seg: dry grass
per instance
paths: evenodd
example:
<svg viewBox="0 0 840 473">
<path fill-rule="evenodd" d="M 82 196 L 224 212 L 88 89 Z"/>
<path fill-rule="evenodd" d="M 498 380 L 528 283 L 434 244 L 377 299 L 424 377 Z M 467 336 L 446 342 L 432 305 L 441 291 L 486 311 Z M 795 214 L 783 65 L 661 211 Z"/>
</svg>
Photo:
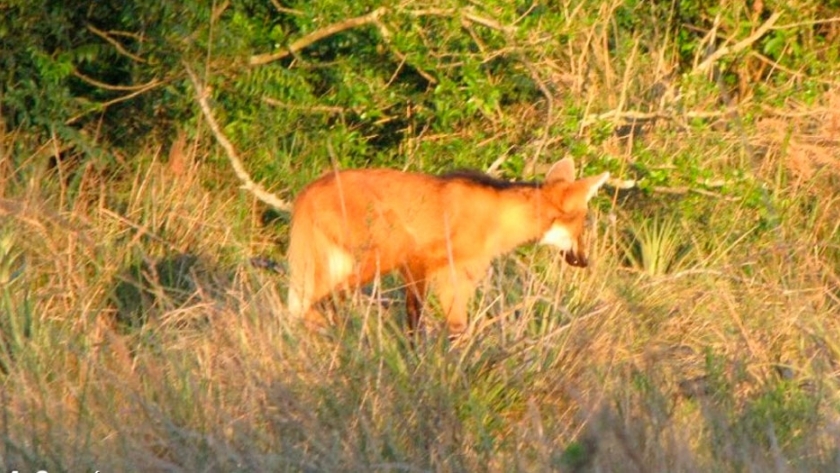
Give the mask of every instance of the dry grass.
<svg viewBox="0 0 840 473">
<path fill-rule="evenodd" d="M 346 324 L 317 337 L 286 319 L 280 293 L 285 278 L 250 268 L 247 258 L 273 245 L 271 236 L 240 214 L 243 202 L 204 190 L 193 154 L 166 166 L 153 163 L 128 186 L 87 175 L 78 195 L 58 201 L 54 176 L 44 173 L 22 185 L 3 182 L 0 268 L 2 303 L 0 461 L 6 469 L 105 470 L 511 471 L 577 471 L 836 470 L 840 461 L 838 361 L 840 354 L 837 188 L 831 165 L 815 170 L 834 135 L 809 140 L 822 151 L 808 154 L 793 146 L 786 150 L 762 126 L 752 139 L 767 143 L 767 158 L 783 166 L 761 165 L 758 178 L 774 179 L 778 186 L 765 194 L 773 213 L 771 227 L 758 229 L 760 209 L 712 197 L 701 209 L 715 218 L 670 220 L 667 226 L 630 219 L 619 207 L 604 206 L 593 239 L 596 265 L 585 272 L 566 267 L 547 249 L 530 250 L 498 263 L 476 299 L 470 337 L 453 346 L 432 335 L 414 349 L 404 340 L 397 310 L 361 298 L 347 310 Z M 633 244 L 655 260 L 627 258 Z M 130 188 L 123 209 L 112 197 Z M 117 288 L 130 291 L 119 306 Z"/>
<path fill-rule="evenodd" d="M 249 257 L 276 252 L 278 236 L 260 225 L 257 204 L 231 187 L 226 193 L 208 192 L 199 157 L 209 143 L 180 140 L 163 165 L 154 151 L 135 157 L 150 162 L 128 182 L 115 182 L 86 167 L 72 191 L 64 183 L 65 171 L 27 162 L 19 169 L 0 155 L 0 467 L 6 470 L 86 471 L 837 471 L 840 467 L 840 145 L 840 92 L 835 88 L 808 105 L 763 106 L 744 101 L 737 113 L 761 113 L 754 126 L 739 124 L 716 88 L 694 85 L 699 73 L 677 80 L 670 36 L 644 46 L 634 38 L 622 52 L 610 47 L 614 2 L 603 4 L 595 22 L 584 7 L 568 11 L 571 38 L 563 50 L 534 59 L 531 78 L 566 87 L 584 113 L 575 139 L 618 161 L 622 173 L 630 174 L 636 151 L 654 152 L 672 169 L 678 156 L 690 155 L 724 184 L 704 187 L 700 181 L 650 194 L 600 196 L 592 234 L 593 266 L 584 272 L 568 267 L 548 249 L 526 249 L 498 262 L 476 296 L 469 335 L 454 346 L 433 334 L 413 348 L 404 337 L 399 306 L 385 307 L 372 298 L 360 297 L 343 309 L 345 322 L 323 335 L 313 335 L 287 318 L 281 299 L 286 277 L 251 268 Z M 520 106 L 510 124 L 488 118 L 494 132 L 511 127 L 528 137 L 562 105 L 548 97 L 545 116 Z M 603 123 L 645 132 L 594 140 L 590 129 Z M 560 147 L 547 124 L 527 156 Z M 656 120 L 635 120 L 635 106 L 654 104 Z"/>
</svg>

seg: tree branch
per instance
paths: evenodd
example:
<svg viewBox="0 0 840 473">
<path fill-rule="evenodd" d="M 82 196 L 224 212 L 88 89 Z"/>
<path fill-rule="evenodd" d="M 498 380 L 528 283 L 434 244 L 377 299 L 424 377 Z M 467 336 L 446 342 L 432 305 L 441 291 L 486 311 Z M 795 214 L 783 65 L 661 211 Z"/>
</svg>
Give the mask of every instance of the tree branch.
<svg viewBox="0 0 840 473">
<path fill-rule="evenodd" d="M 628 124 L 636 122 L 646 122 L 658 119 L 662 119 L 675 121 L 677 117 L 694 118 L 718 118 L 733 112 L 736 108 L 730 107 L 725 110 L 719 111 L 701 111 L 669 112 L 664 111 L 644 112 L 629 110 L 624 111 L 614 110 L 609 111 L 599 114 L 589 114 L 583 117 L 580 125 L 583 129 L 602 120 L 613 120 L 624 124 Z"/>
<path fill-rule="evenodd" d="M 380 17 L 387 12 L 387 8 L 380 7 L 365 15 L 348 19 L 328 26 L 313 32 L 295 41 L 285 50 L 270 53 L 255 55 L 250 58 L 249 63 L 252 66 L 262 65 L 282 59 L 303 49 L 325 38 L 346 30 L 377 22 Z"/>
<path fill-rule="evenodd" d="M 65 124 L 71 124 L 92 112 L 103 110 L 115 104 L 129 100 L 157 87 L 164 83 L 158 80 L 154 80 L 149 83 L 126 90 L 132 90 L 132 92 L 105 102 L 97 104 L 93 107 L 76 115 L 65 121 Z M 111 89 L 115 91 L 120 89 Z"/>
<path fill-rule="evenodd" d="M 433 16 L 454 17 L 460 15 L 462 19 L 474 23 L 479 24 L 488 28 L 508 33 L 513 32 L 516 27 L 506 26 L 493 19 L 484 17 L 473 13 L 472 9 L 442 8 L 429 8 L 419 10 L 407 11 L 408 14 L 415 17 L 428 16 Z"/>
<path fill-rule="evenodd" d="M 115 49 L 121 54 L 137 62 L 145 64 L 148 61 L 130 52 L 119 42 L 110 36 L 104 31 L 98 29 L 92 25 L 88 23 L 87 29 L 107 42 L 114 46 Z"/>
<path fill-rule="evenodd" d="M 147 90 L 161 83 L 158 79 L 152 79 L 149 83 L 138 85 L 115 85 L 102 82 L 88 76 L 75 69 L 72 74 L 84 82 L 85 82 L 96 87 L 106 90 L 113 91 L 128 91 Z"/>
<path fill-rule="evenodd" d="M 260 200 L 278 210 L 288 212 L 292 211 L 292 204 L 267 191 L 259 184 L 253 181 L 240 160 L 233 146 L 221 130 L 221 128 L 215 119 L 207 99 L 208 90 L 203 87 L 189 65 L 183 64 L 193 84 L 196 94 L 196 98 L 207 122 L 216 139 L 225 151 L 234 169 L 235 173 L 242 183 L 241 188 L 250 192 Z"/>
<path fill-rule="evenodd" d="M 732 46 L 723 46 L 708 57 L 691 72 L 695 74 L 701 74 L 708 70 L 710 67 L 722 57 L 731 53 L 737 53 L 750 46 L 761 38 L 775 23 L 782 14 L 777 11 L 751 35 Z"/>
</svg>

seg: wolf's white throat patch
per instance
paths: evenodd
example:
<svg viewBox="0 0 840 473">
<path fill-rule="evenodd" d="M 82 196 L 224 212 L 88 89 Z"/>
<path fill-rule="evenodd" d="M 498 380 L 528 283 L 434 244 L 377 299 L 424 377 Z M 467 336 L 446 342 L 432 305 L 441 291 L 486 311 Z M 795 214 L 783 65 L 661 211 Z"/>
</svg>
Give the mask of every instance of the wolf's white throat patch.
<svg viewBox="0 0 840 473">
<path fill-rule="evenodd" d="M 539 243 L 556 247 L 561 250 L 566 251 L 571 250 L 573 246 L 573 241 L 570 233 L 565 227 L 555 222 L 548 231 L 546 231 Z"/>
</svg>

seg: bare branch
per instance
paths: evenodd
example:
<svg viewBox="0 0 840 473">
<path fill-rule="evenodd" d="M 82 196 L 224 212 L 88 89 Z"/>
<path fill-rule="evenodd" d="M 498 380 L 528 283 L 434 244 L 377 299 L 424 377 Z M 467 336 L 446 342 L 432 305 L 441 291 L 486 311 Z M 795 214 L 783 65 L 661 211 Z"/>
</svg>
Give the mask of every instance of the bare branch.
<svg viewBox="0 0 840 473">
<path fill-rule="evenodd" d="M 829 18 L 792 23 L 783 25 L 775 26 L 771 29 L 778 30 L 791 29 L 795 29 L 803 27 L 803 26 L 808 27 L 819 25 L 835 23 L 840 22 L 840 17 Z"/>
<path fill-rule="evenodd" d="M 103 110 L 115 104 L 129 100 L 133 98 L 157 87 L 163 83 L 162 81 L 155 80 L 133 89 L 127 89 L 134 91 L 130 93 L 100 104 L 98 104 L 94 107 L 78 114 L 65 121 L 65 124 L 71 124 L 83 117 L 93 112 Z"/>
<path fill-rule="evenodd" d="M 99 88 L 112 91 L 128 91 L 147 90 L 161 83 L 157 78 L 145 84 L 135 85 L 114 85 L 102 82 L 83 74 L 77 70 L 73 70 L 73 75 L 85 82 Z"/>
<path fill-rule="evenodd" d="M 782 14 L 777 11 L 751 35 L 732 46 L 724 46 L 710 55 L 691 72 L 695 74 L 701 74 L 708 70 L 712 65 L 725 55 L 732 53 L 737 53 L 747 48 L 757 41 L 769 30 L 770 30 Z"/>
<path fill-rule="evenodd" d="M 263 97 L 262 100 L 266 103 L 273 106 L 283 108 L 303 111 L 313 113 L 340 114 L 352 111 L 343 107 L 331 106 L 298 105 L 280 101 L 276 99 L 268 97 Z"/>
<path fill-rule="evenodd" d="M 148 61 L 126 50 L 124 46 L 119 42 L 113 38 L 107 33 L 103 31 L 98 29 L 92 25 L 88 23 L 87 27 L 90 31 L 112 45 L 121 54 L 137 62 L 146 64 Z"/>
<path fill-rule="evenodd" d="M 515 28 L 503 25 L 497 21 L 492 19 L 486 18 L 475 14 L 468 10 L 462 12 L 463 18 L 473 23 L 479 24 L 488 28 L 489 28 L 504 32 L 512 32 Z"/>
<path fill-rule="evenodd" d="M 278 0 L 270 0 L 272 4 L 276 10 L 282 13 L 290 14 L 299 16 L 303 15 L 303 12 L 293 9 L 285 7 L 280 4 Z"/>
<path fill-rule="evenodd" d="M 212 12 L 211 17 L 211 23 L 215 23 L 224 12 L 230 5 L 230 0 L 226 0 L 215 7 Z"/>
<path fill-rule="evenodd" d="M 138 42 L 143 42 L 145 41 L 144 37 L 140 34 L 133 32 L 128 31 L 116 30 L 111 29 L 107 31 L 107 34 L 114 37 L 124 37 L 132 39 Z"/>
<path fill-rule="evenodd" d="M 584 117 L 581 122 L 581 127 L 584 128 L 600 121 L 612 119 L 617 122 L 621 122 L 626 123 L 651 121 L 657 119 L 675 120 L 676 117 L 695 118 L 716 118 L 727 115 L 735 110 L 733 106 L 727 109 L 720 111 L 692 111 L 668 113 L 664 111 L 652 112 L 644 112 L 629 110 L 625 111 L 613 110 L 598 114 L 591 114 Z"/>
<path fill-rule="evenodd" d="M 387 7 L 380 7 L 365 15 L 348 19 L 328 26 L 313 32 L 295 41 L 284 50 L 271 53 L 253 55 L 248 62 L 252 66 L 258 66 L 282 59 L 299 51 L 325 38 L 346 30 L 370 24 L 376 24 L 380 31 L 387 35 L 387 31 L 380 22 L 380 18 L 388 12 Z M 410 11 L 408 14 L 416 17 L 421 16 L 444 16 L 449 17 L 460 16 L 463 20 L 508 33 L 514 31 L 513 27 L 503 25 L 496 20 L 475 14 L 469 9 L 450 9 L 432 8 L 430 9 Z M 420 71 L 429 82 L 437 83 L 433 77 Z"/>
<path fill-rule="evenodd" d="M 278 60 L 282 59 L 303 49 L 319 41 L 342 31 L 377 22 L 380 17 L 387 12 L 387 8 L 381 7 L 365 15 L 348 19 L 328 26 L 313 32 L 301 38 L 290 44 L 286 50 L 270 53 L 255 55 L 250 58 L 249 63 L 252 66 L 263 65 Z"/>
<path fill-rule="evenodd" d="M 734 198 L 725 196 L 715 192 L 706 190 L 701 188 L 697 188 L 685 186 L 672 187 L 654 186 L 650 190 L 656 193 L 676 195 L 683 195 L 692 192 L 705 196 L 719 198 L 725 200 L 735 200 Z"/>
<path fill-rule="evenodd" d="M 389 50 L 401 61 L 400 68 L 407 62 L 408 57 L 394 47 L 391 42 L 391 34 L 383 22 L 378 19 L 375 23 L 379 30 L 385 44 L 389 46 Z M 414 65 L 414 70 L 431 84 L 437 84 L 438 80 L 434 76 L 423 70 L 418 66 Z M 395 78 L 399 70 L 399 67 L 394 74 Z M 391 80 L 389 83 L 393 80 L 393 76 Z"/>
<path fill-rule="evenodd" d="M 459 16 L 463 19 L 472 23 L 479 24 L 488 28 L 509 33 L 514 31 L 516 27 L 506 26 L 493 19 L 484 17 L 473 13 L 471 9 L 443 8 L 429 8 L 419 10 L 407 11 L 408 14 L 415 17 L 426 16 L 433 16 L 454 17 Z"/>
<path fill-rule="evenodd" d="M 291 211 L 292 207 L 291 203 L 280 198 L 264 189 L 261 185 L 253 181 L 248 173 L 245 169 L 232 144 L 223 133 L 218 123 L 215 119 L 207 99 L 208 91 L 202 86 L 197 77 L 190 67 L 186 64 L 184 64 L 187 73 L 192 81 L 196 94 L 196 98 L 207 122 L 216 139 L 225 151 L 237 176 L 243 184 L 241 188 L 250 192 L 260 200 L 278 210 L 287 212 Z"/>
</svg>

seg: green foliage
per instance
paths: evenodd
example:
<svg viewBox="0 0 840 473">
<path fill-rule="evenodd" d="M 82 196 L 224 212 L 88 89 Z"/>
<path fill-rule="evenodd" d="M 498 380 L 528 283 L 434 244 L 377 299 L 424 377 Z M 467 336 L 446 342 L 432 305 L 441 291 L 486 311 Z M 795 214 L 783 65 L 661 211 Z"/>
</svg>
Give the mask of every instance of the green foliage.
<svg viewBox="0 0 840 473">
<path fill-rule="evenodd" d="M 172 4 L 157 2 L 98 2 L 93 9 L 82 3 L 56 3 L 43 0 L 40 7 L 18 2 L 9 3 L 0 31 L 4 52 L 2 98 L 6 126 L 45 138 L 57 132 L 88 155 L 94 126 L 96 140 L 117 143 L 129 150 L 143 143 L 150 134 L 163 141 L 194 114 L 192 91 L 183 80 L 182 63 L 205 64 L 227 130 L 243 150 L 253 150 L 252 172 L 259 178 L 299 172 L 291 162 L 303 160 L 318 167 L 330 165 L 405 164 L 406 145 L 423 133 L 446 137 L 452 142 L 426 148 L 413 164 L 441 168 L 456 166 L 484 167 L 497 158 L 500 150 L 532 146 L 544 136 L 535 130 L 548 126 L 552 136 L 562 137 L 574 156 L 591 156 L 587 148 L 610 140 L 614 124 L 604 119 L 588 129 L 585 141 L 577 139 L 582 103 L 573 95 L 555 111 L 553 123 L 538 123 L 544 116 L 539 113 L 524 121 L 516 115 L 521 108 L 546 101 L 545 92 L 557 93 L 564 89 L 534 65 L 559 49 L 561 61 L 570 61 L 575 55 L 577 29 L 555 7 L 501 2 L 474 6 L 455 1 L 432 7 L 330 1 L 293 3 L 279 9 L 266 2 L 242 1 L 214 6 L 203 1 Z M 664 44 L 682 57 L 679 75 L 707 56 L 705 31 L 715 26 L 722 36 L 745 36 L 778 4 L 760 12 L 703 2 L 627 2 L 618 3 L 609 18 L 600 18 L 602 4 L 581 1 L 576 7 L 593 10 L 584 20 L 609 39 L 606 53 L 618 59 L 635 57 L 642 62 Z M 818 25 L 812 33 L 793 28 L 772 29 L 756 46 L 756 51 L 792 70 L 799 63 L 825 68 L 824 57 L 836 57 L 837 47 L 823 40 L 829 32 Z M 266 65 L 248 67 L 248 56 L 282 51 L 306 36 L 371 12 L 377 8 L 386 8 L 376 20 L 337 30 Z M 752 66 L 736 58 L 724 71 L 727 82 L 751 72 Z M 646 100 L 656 101 L 648 92 L 630 95 L 633 108 L 644 109 Z M 644 185 L 667 184 L 669 172 L 657 170 Z M 496 148 L 483 157 L 475 148 L 492 137 Z M 815 15 L 830 15 L 831 6 L 820 9 L 809 5 L 806 10 Z M 283 142 L 306 143 L 304 156 Z M 68 127 L 87 131 L 78 137 L 62 130 Z M 516 130 L 499 138 L 500 127 Z M 341 155 L 329 156 L 329 143 Z"/>
<path fill-rule="evenodd" d="M 806 437 L 805 433 L 819 425 L 820 420 L 819 405 L 816 398 L 795 383 L 780 381 L 773 383 L 762 393 L 750 402 L 739 421 L 750 437 L 762 439 L 769 445 L 774 445 L 789 451 L 799 447 Z"/>
<path fill-rule="evenodd" d="M 639 222 L 630 223 L 629 240 L 626 244 L 625 255 L 632 266 L 652 276 L 661 276 L 673 271 L 680 263 L 685 254 L 686 250 L 683 237 L 681 239 L 679 224 L 675 217 L 658 219 L 646 219 Z"/>
<path fill-rule="evenodd" d="M 835 154 L 840 48 L 837 33 L 838 2 L 626 1 L 525 2 L 447 0 L 443 2 L 238 0 L 219 2 L 6 0 L 0 4 L 0 467 L 10 470 L 217 470 L 666 471 L 753 470 L 835 471 L 837 455 L 837 336 L 840 198 Z M 313 336 L 287 317 L 284 270 L 266 273 L 247 264 L 255 254 L 280 258 L 289 220 L 265 227 L 264 208 L 243 191 L 199 113 L 186 64 L 208 85 L 214 114 L 255 180 L 288 197 L 330 168 L 385 166 L 427 172 L 491 166 L 506 179 L 532 179 L 561 156 L 574 157 L 581 176 L 607 171 L 637 187 L 617 190 L 610 182 L 594 202 L 588 244 L 592 264 L 585 272 L 568 267 L 554 251 L 524 248 L 496 264 L 491 284 L 483 284 L 472 302 L 470 336 L 453 344 L 435 330 L 439 321 L 430 309 L 428 338 L 408 342 L 395 293 L 342 301 L 338 325 Z M 764 35 L 751 36 L 777 11 L 783 15 Z M 183 151 L 170 146 L 177 131 L 189 137 Z M 781 358 L 792 367 L 781 379 L 774 369 Z M 256 64 L 267 53 L 279 57 Z"/>
</svg>

